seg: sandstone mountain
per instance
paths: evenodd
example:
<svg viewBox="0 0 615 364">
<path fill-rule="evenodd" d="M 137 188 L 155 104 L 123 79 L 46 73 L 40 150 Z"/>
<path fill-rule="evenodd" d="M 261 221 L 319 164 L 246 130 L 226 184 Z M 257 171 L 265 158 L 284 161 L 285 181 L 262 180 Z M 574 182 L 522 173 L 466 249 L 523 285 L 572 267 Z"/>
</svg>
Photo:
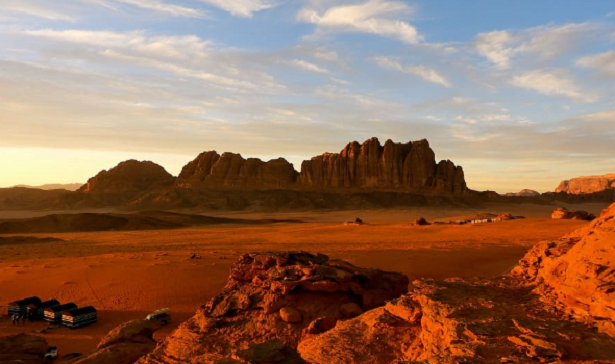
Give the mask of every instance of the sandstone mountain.
<svg viewBox="0 0 615 364">
<path fill-rule="evenodd" d="M 282 158 L 266 162 L 253 158 L 244 159 L 240 154 L 224 153 L 220 156 L 216 151 L 204 152 L 183 168 L 176 182 L 177 187 L 188 188 L 261 189 L 291 189 L 332 191 L 347 190 L 397 190 L 450 195 L 455 194 L 462 195 L 468 192 L 462 167 L 456 166 L 450 161 L 442 161 L 436 163 L 435 155 L 426 140 L 404 143 L 395 143 L 388 139 L 383 147 L 377 138 L 371 138 L 360 144 L 355 141 L 350 143 L 339 153 L 326 153 L 303 162 L 300 173 L 296 172 L 292 164 Z"/>
<path fill-rule="evenodd" d="M 571 194 L 586 194 L 598 192 L 611 189 L 615 189 L 615 174 L 608 174 L 601 176 L 587 176 L 574 178 L 570 180 L 565 180 L 561 182 L 556 189 L 555 192 L 565 192 Z"/>
<path fill-rule="evenodd" d="M 462 166 L 456 166 L 450 161 L 442 161 L 436 163 L 435 155 L 427 140 L 404 143 L 395 143 L 389 139 L 382 146 L 377 138 L 370 138 L 360 145 L 357 141 L 349 143 L 339 154 L 326 153 L 303 162 L 299 179 L 299 185 L 305 188 L 326 189 L 357 188 L 394 189 L 403 190 L 426 191 L 430 190 L 448 194 L 462 194 L 468 191 L 465 181 Z"/>
<path fill-rule="evenodd" d="M 233 153 L 224 153 L 220 155 L 214 151 L 202 153 L 194 160 L 187 164 L 182 170 L 176 182 L 177 186 L 183 188 L 197 188 L 204 187 L 208 188 L 239 189 L 281 189 L 293 187 L 298 174 L 291 163 L 282 158 L 272 160 L 264 162 L 256 158 L 244 159 L 241 155 Z"/>
<path fill-rule="evenodd" d="M 78 192 L 87 193 L 130 193 L 141 192 L 150 189 L 161 188 L 172 185 L 175 178 L 162 167 L 150 161 L 143 161 L 129 160 L 120 163 L 115 167 L 107 171 L 103 170 L 94 177 L 90 178 L 86 184 L 79 188 Z"/>
<path fill-rule="evenodd" d="M 537 191 L 529 189 L 524 189 L 516 193 L 506 193 L 505 196 L 510 197 L 536 197 L 542 195 Z"/>
</svg>

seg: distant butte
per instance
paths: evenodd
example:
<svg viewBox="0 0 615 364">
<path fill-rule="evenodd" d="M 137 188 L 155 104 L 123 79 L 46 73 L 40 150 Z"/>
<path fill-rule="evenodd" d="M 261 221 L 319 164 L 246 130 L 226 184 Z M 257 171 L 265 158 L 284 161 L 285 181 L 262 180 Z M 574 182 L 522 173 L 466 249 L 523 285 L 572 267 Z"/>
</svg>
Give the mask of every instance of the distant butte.
<svg viewBox="0 0 615 364">
<path fill-rule="evenodd" d="M 562 181 L 555 190 L 555 192 L 564 192 L 570 194 L 585 194 L 599 192 L 611 189 L 615 189 L 615 174 L 608 174 L 600 176 L 584 176 Z"/>
</svg>

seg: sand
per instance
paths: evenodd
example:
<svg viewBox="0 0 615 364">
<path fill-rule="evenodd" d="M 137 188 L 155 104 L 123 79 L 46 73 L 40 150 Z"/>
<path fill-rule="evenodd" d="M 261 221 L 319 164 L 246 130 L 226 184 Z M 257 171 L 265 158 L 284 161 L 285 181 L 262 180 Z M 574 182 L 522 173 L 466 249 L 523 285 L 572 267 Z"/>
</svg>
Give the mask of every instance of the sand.
<svg viewBox="0 0 615 364">
<path fill-rule="evenodd" d="M 552 220 L 548 217 L 554 206 L 508 205 L 488 207 L 482 210 L 464 208 L 443 211 L 438 209 L 325 212 L 307 212 L 287 214 L 218 214 L 232 217 L 300 219 L 306 223 L 283 223 L 264 226 L 230 225 L 174 230 L 40 234 L 30 235 L 39 238 L 53 237 L 62 241 L 42 240 L 0 244 L 0 321 L 0 335 L 28 332 L 46 327 L 45 323 L 26 323 L 26 327 L 14 327 L 5 315 L 7 302 L 33 295 L 46 299 L 56 298 L 62 302 L 76 302 L 79 306 L 94 305 L 99 311 L 99 323 L 79 330 L 57 329 L 44 335 L 50 344 L 58 346 L 62 355 L 75 352 L 86 353 L 93 349 L 106 333 L 123 322 L 144 317 L 150 312 L 162 308 L 170 308 L 173 322 L 155 335 L 161 340 L 183 321 L 192 316 L 199 306 L 205 303 L 225 285 L 231 263 L 242 253 L 254 251 L 281 250 L 304 250 L 324 253 L 360 266 L 399 271 L 413 279 L 421 277 L 442 278 L 452 277 L 495 276 L 509 271 L 529 248 L 540 240 L 554 239 L 585 225 L 584 221 Z M 409 222 L 420 215 L 432 219 L 482 212 L 505 212 L 531 218 L 481 225 L 412 227 Z M 367 224 L 360 226 L 344 226 L 341 222 L 361 216 Z M 598 212 L 608 204 L 582 205 L 586 211 Z M 199 253 L 202 259 L 189 259 L 192 253 Z"/>
</svg>

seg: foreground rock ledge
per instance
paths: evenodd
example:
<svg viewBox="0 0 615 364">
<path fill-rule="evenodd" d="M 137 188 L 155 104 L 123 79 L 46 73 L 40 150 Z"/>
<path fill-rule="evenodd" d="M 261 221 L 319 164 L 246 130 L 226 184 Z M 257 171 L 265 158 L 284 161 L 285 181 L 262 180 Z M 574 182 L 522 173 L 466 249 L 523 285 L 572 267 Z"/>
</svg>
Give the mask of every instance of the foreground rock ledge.
<svg viewBox="0 0 615 364">
<path fill-rule="evenodd" d="M 349 319 L 353 315 L 382 306 L 389 300 L 399 297 L 408 290 L 408 278 L 400 274 L 373 269 L 358 268 L 344 261 L 332 260 L 321 254 L 315 255 L 304 252 L 277 252 L 243 255 L 232 268 L 229 280 L 222 292 L 201 308 L 193 318 L 184 323 L 151 354 L 141 359 L 138 363 L 305 363 L 295 349 L 302 339 L 324 332 L 334 327 L 339 320 Z"/>
</svg>

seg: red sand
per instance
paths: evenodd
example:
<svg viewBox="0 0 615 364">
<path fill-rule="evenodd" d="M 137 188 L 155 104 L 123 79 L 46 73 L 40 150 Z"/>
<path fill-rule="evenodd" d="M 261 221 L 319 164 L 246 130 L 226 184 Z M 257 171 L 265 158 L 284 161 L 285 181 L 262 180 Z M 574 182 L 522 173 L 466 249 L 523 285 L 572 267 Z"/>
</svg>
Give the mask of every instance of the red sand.
<svg viewBox="0 0 615 364">
<path fill-rule="evenodd" d="M 204 304 L 224 286 L 230 266 L 239 254 L 252 251 L 283 250 L 304 250 L 323 253 L 365 267 L 374 267 L 402 272 L 412 279 L 420 277 L 444 278 L 449 277 L 494 276 L 510 270 L 529 248 L 540 240 L 557 238 L 588 223 L 583 221 L 559 220 L 535 218 L 480 225 L 411 227 L 410 220 L 421 215 L 433 219 L 437 210 L 421 214 L 417 211 L 378 211 L 278 214 L 277 218 L 303 218 L 311 222 L 303 224 L 279 224 L 267 226 L 242 226 L 206 227 L 198 229 L 127 232 L 40 234 L 35 236 L 61 238 L 65 242 L 0 245 L 0 305 L 29 296 L 37 295 L 44 299 L 56 298 L 62 302 L 76 302 L 79 306 L 94 305 L 99 311 L 99 323 L 73 332 L 64 328 L 43 335 L 50 344 L 58 346 L 62 354 L 91 351 L 106 333 L 123 322 L 143 317 L 151 311 L 169 306 L 174 322 L 158 333 L 155 338 L 161 339 L 180 323 L 193 315 L 199 305 Z M 0 335 L 27 332 L 46 327 L 44 323 L 26 323 L 26 327 L 13 327 L 6 316 L 6 307 L 0 307 Z M 512 213 L 547 217 L 552 207 L 520 206 Z M 362 217 L 368 224 L 361 226 L 343 226 L 342 221 Z M 460 210 L 440 212 L 440 217 L 461 215 Z M 233 214 L 232 217 L 271 217 L 261 214 Z M 203 259 L 189 260 L 191 253 L 199 253 Z M 607 205 L 595 205 L 591 210 L 599 210 Z"/>
</svg>

